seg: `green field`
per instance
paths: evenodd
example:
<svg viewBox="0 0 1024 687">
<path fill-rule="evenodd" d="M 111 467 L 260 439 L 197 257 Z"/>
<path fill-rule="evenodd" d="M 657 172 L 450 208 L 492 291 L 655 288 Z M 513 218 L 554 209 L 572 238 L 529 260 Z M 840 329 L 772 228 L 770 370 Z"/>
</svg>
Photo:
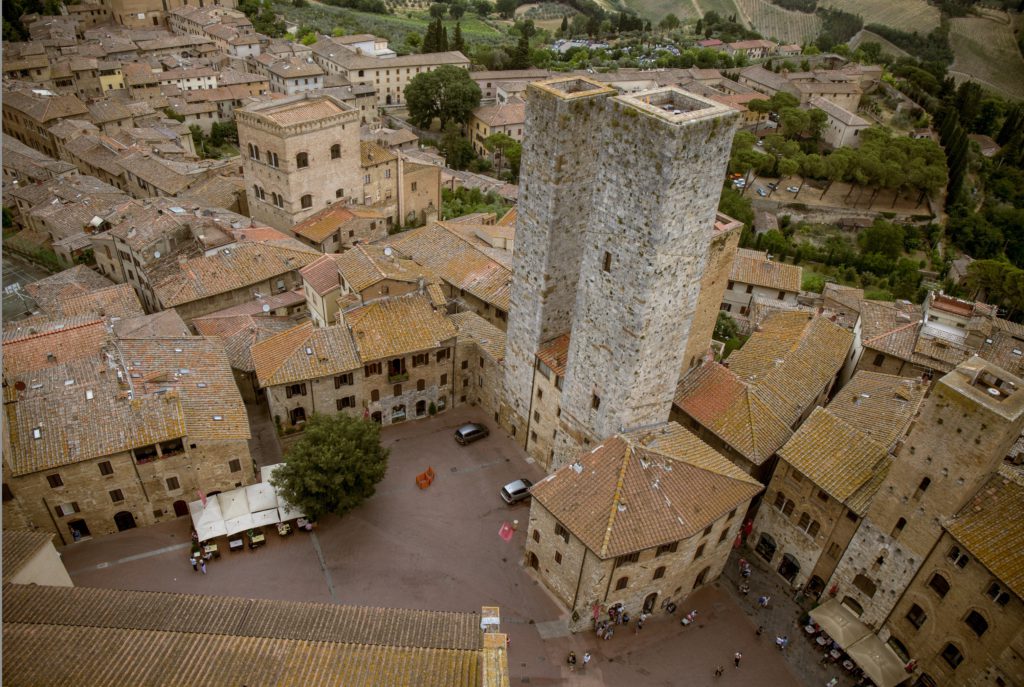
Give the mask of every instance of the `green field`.
<svg viewBox="0 0 1024 687">
<path fill-rule="evenodd" d="M 896 58 L 905 57 L 909 56 L 909 54 L 883 37 L 876 34 L 865 29 L 859 32 L 849 41 L 850 48 L 855 49 L 864 43 L 876 43 L 880 45 L 882 52 Z"/>
<path fill-rule="evenodd" d="M 400 50 L 405 42 L 405 37 L 411 33 L 424 34 L 430 19 L 429 14 L 412 10 L 393 15 L 385 15 L 363 12 L 326 5 L 314 2 L 303 8 L 295 8 L 291 2 L 274 2 L 274 12 L 284 15 L 288 21 L 296 22 L 301 26 L 308 26 L 329 35 L 335 27 L 340 27 L 348 33 L 368 33 L 388 38 L 393 49 Z M 502 32 L 491 26 L 474 14 L 468 13 L 461 19 L 461 29 L 466 42 L 498 44 L 508 42 L 508 37 Z M 447 18 L 444 23 L 448 29 L 449 39 L 453 34 L 456 21 Z"/>
<path fill-rule="evenodd" d="M 1024 61 L 1016 44 L 1012 28 L 1004 14 L 1002 22 L 986 16 L 951 19 L 950 42 L 956 58 L 948 73 L 959 82 L 968 79 L 973 80 L 985 87 L 1011 98 L 1024 98 Z"/>
<path fill-rule="evenodd" d="M 879 24 L 903 31 L 927 34 L 939 25 L 940 15 L 938 8 L 928 4 L 925 0 L 819 0 L 819 6 L 830 7 L 861 16 L 865 24 Z"/>
<path fill-rule="evenodd" d="M 767 0 L 735 0 L 745 23 L 767 38 L 774 38 L 784 43 L 795 43 L 800 44 L 813 41 L 821 32 L 822 20 L 814 14 L 785 10 Z"/>
<path fill-rule="evenodd" d="M 631 9 L 643 17 L 649 19 L 655 24 L 670 13 L 674 14 L 682 20 L 696 20 L 700 15 L 695 4 L 701 0 L 625 0 L 625 4 Z"/>
</svg>

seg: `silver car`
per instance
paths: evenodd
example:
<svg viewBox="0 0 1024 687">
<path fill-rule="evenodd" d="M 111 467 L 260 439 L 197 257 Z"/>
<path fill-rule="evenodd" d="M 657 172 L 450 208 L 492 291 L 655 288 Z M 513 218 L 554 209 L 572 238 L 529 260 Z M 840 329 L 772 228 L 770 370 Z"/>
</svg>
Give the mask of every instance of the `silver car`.
<svg viewBox="0 0 1024 687">
<path fill-rule="evenodd" d="M 458 428 L 455 432 L 455 441 L 461 445 L 466 445 L 475 441 L 489 436 L 489 431 L 486 426 L 476 423 L 469 423 Z"/>
<path fill-rule="evenodd" d="M 506 484 L 501 490 L 501 496 L 504 501 L 509 504 L 513 504 L 529 497 L 530 495 L 529 491 L 532 486 L 532 482 L 524 478 Z"/>
</svg>

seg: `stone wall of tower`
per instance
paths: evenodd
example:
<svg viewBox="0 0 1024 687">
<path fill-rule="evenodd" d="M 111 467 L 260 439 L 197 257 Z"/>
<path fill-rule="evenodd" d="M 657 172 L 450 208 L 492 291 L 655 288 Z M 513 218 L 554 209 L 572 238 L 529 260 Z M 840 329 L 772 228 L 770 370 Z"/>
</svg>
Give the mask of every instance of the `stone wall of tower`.
<svg viewBox="0 0 1024 687">
<path fill-rule="evenodd" d="M 710 348 L 718 315 L 736 254 L 741 232 L 742 224 L 721 214 L 710 231 L 710 240 L 706 265 L 701 279 L 697 305 L 691 324 L 683 360 L 683 373 L 699 364 Z"/>
<path fill-rule="evenodd" d="M 523 143 L 520 189 L 506 357 L 506 400 L 509 412 L 507 421 L 517 429 L 516 436 L 525 443 L 536 353 L 542 343 L 569 331 L 576 301 L 584 233 L 592 217 L 592 196 L 599 167 L 604 102 L 616 92 L 603 84 L 579 78 L 566 78 L 530 85 L 525 127 L 528 134 Z"/>
<path fill-rule="evenodd" d="M 608 99 L 605 127 L 600 131 L 600 150 L 593 211 L 586 232 L 562 404 L 563 429 L 556 452 L 554 468 L 571 459 L 577 450 L 624 429 L 667 421 L 683 361 L 708 252 L 708 226 L 713 226 L 723 177 L 738 116 L 735 110 L 673 88 Z"/>
<path fill-rule="evenodd" d="M 882 484 L 828 584 L 838 587 L 838 598 L 850 597 L 864 609 L 862 620 L 877 628 L 886 618 L 942 535 L 942 521 L 954 515 L 972 498 L 996 470 L 1024 427 L 1024 381 L 977 357 L 967 361 L 938 381 L 912 425 L 900 454 Z"/>
</svg>

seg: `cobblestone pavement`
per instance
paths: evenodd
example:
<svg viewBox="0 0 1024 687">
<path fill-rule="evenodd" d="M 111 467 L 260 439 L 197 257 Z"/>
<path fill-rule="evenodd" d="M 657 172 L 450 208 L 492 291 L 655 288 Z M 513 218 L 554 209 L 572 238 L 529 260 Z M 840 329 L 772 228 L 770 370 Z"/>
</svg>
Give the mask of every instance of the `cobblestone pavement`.
<svg viewBox="0 0 1024 687">
<path fill-rule="evenodd" d="M 501 485 L 521 476 L 536 480 L 544 475 L 504 433 L 494 430 L 489 438 L 462 448 L 454 443 L 451 432 L 464 421 L 487 421 L 478 410 L 460 408 L 432 419 L 385 428 L 381 437 L 391 451 L 388 473 L 371 499 L 343 518 L 326 517 L 313 534 L 297 532 L 283 539 L 270 530 L 265 548 L 224 554 L 209 565 L 207 575 L 193 572 L 187 560 L 190 522 L 185 518 L 62 547 L 61 552 L 75 585 L 87 586 L 474 612 L 484 605 L 500 605 L 503 630 L 509 633 L 511 685 L 700 685 L 794 687 L 802 684 L 767 636 L 756 638 L 754 619 L 729 591 L 730 582 L 715 583 L 695 593 L 685 605 L 699 610 L 699 623 L 686 627 L 679 626 L 680 608 L 672 618 L 659 611 L 637 635 L 632 627 L 622 628 L 611 640 L 598 642 L 592 633 L 568 634 L 566 613 L 521 560 L 530 504 L 504 505 L 498 494 Z M 594 653 L 588 669 L 571 672 L 564 662 L 569 650 Z M 413 477 L 430 466 L 438 475 L 430 489 L 419 491 Z M 521 525 L 508 544 L 497 535 L 502 522 L 514 520 Z M 739 669 L 732 667 L 732 654 L 739 649 L 745 655 Z M 720 680 L 711 675 L 719 663 L 728 669 Z"/>
<path fill-rule="evenodd" d="M 719 581 L 722 586 L 754 624 L 764 626 L 763 638 L 766 644 L 774 644 L 776 636 L 787 635 L 790 641 L 784 657 L 808 687 L 822 687 L 833 678 L 837 678 L 839 687 L 852 687 L 856 683 L 842 667 L 829 661 L 822 664 L 823 653 L 805 633 L 799 621 L 804 614 L 814 606 L 813 599 L 804 599 L 800 605 L 795 600 L 794 590 L 784 578 L 771 568 L 752 549 L 745 547 L 738 550 L 734 549 L 723 575 Z M 744 596 L 739 591 L 739 561 L 743 557 L 751 564 L 752 572 L 747 581 L 750 587 L 749 595 Z M 758 599 L 763 594 L 771 598 L 767 609 L 759 608 Z"/>
<path fill-rule="evenodd" d="M 267 402 L 245 404 L 250 425 L 251 437 L 249 443 L 250 451 L 256 466 L 257 478 L 259 480 L 259 470 L 262 466 L 277 464 L 283 460 L 281 447 L 277 437 L 277 431 L 269 412 Z"/>
</svg>

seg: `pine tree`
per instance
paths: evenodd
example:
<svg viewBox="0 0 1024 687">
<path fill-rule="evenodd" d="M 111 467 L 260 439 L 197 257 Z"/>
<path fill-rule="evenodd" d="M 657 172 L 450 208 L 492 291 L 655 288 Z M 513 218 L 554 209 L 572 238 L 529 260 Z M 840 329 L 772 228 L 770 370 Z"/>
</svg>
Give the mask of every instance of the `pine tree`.
<svg viewBox="0 0 1024 687">
<path fill-rule="evenodd" d="M 443 26 L 440 19 L 437 19 L 439 42 L 439 52 L 447 52 L 449 49 L 449 41 L 446 27 Z"/>
<path fill-rule="evenodd" d="M 561 35 L 565 35 L 568 30 L 568 20 L 567 15 L 564 15 L 559 30 Z"/>
<path fill-rule="evenodd" d="M 436 29 L 437 19 L 431 21 L 426 30 L 422 44 L 422 52 L 423 54 L 438 52 L 437 45 L 438 47 L 437 33 Z"/>
<path fill-rule="evenodd" d="M 460 22 L 457 21 L 451 45 L 451 50 L 462 52 L 464 49 L 464 40 L 462 35 Z"/>
</svg>

